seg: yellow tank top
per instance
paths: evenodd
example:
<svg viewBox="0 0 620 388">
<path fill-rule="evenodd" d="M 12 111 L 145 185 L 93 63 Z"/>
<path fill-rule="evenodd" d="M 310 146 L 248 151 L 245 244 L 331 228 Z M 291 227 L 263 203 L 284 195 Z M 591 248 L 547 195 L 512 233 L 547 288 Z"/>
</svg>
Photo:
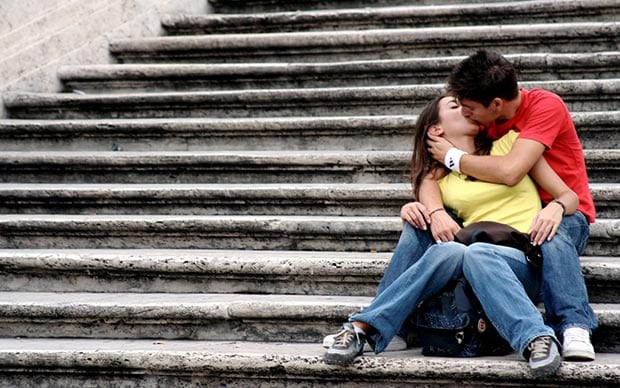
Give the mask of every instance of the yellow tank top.
<svg viewBox="0 0 620 388">
<path fill-rule="evenodd" d="M 507 224 L 522 232 L 528 232 L 534 218 L 541 209 L 541 202 L 536 186 L 527 174 L 520 182 L 513 186 L 486 182 L 477 180 L 468 180 L 466 175 L 453 172 L 438 181 L 444 205 L 454 210 L 457 215 L 464 221 L 465 226 L 478 221 L 494 221 Z M 515 131 L 511 131 L 493 143 L 491 155 L 504 155 L 509 152 L 518 135 Z"/>
</svg>

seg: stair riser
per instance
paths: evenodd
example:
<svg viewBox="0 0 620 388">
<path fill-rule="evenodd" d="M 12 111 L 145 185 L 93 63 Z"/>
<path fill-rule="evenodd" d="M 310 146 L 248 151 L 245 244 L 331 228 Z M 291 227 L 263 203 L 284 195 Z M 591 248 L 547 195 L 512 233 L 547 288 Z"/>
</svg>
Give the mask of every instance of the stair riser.
<svg viewBox="0 0 620 388">
<path fill-rule="evenodd" d="M 0 240 L 0 249 L 121 249 L 125 248 L 154 249 L 237 249 L 282 250 L 345 251 L 370 251 L 387 252 L 392 250 L 398 241 L 399 232 L 386 230 L 383 234 L 352 234 L 344 236 L 336 234 L 332 235 L 308 234 L 284 235 L 280 233 L 232 233 L 214 233 L 208 230 L 198 232 L 190 229 L 186 230 L 150 232 L 115 232 L 108 230 L 85 230 L 87 231 L 37 228 L 36 234 L 33 229 L 27 230 L 17 230 L 3 231 Z M 584 253 L 588 256 L 620 256 L 620 238 L 592 236 Z"/>
<path fill-rule="evenodd" d="M 572 8 L 549 7 L 548 13 L 537 10 L 526 10 L 522 7 L 506 7 L 498 8 L 482 7 L 466 12 L 453 6 L 450 12 L 438 12 L 434 14 L 403 8 L 400 15 L 394 9 L 384 13 L 379 10 L 372 13 L 356 10 L 327 14 L 323 12 L 301 14 L 297 12 L 286 15 L 238 15 L 214 18 L 172 19 L 164 20 L 164 27 L 168 35 L 186 35 L 240 33 L 260 33 L 302 31 L 330 31 L 387 28 L 408 28 L 487 25 L 496 23 L 500 18 L 504 24 L 551 23 L 581 22 L 586 18 L 592 21 L 618 21 L 619 7 L 609 4 L 611 8 L 595 7 L 589 12 L 585 11 L 577 12 Z"/>
<path fill-rule="evenodd" d="M 298 150 L 406 150 L 411 142 L 410 128 L 402 128 L 402 133 L 366 135 L 354 134 L 348 135 L 348 131 L 342 131 L 344 135 L 324 134 L 277 135 L 246 133 L 240 133 L 231 135 L 214 136 L 210 133 L 163 134 L 151 132 L 140 136 L 139 138 L 121 130 L 113 134 L 74 133 L 60 134 L 47 133 L 35 138 L 0 138 L 0 149 L 7 151 L 57 150 L 78 151 L 109 151 L 113 150 L 128 151 L 208 151 L 231 150 L 275 150 L 279 149 Z M 615 132 L 607 136 L 591 135 L 597 137 L 589 142 L 587 137 L 583 139 L 584 147 L 597 148 L 609 148 L 610 141 L 620 143 L 620 132 Z"/>
<path fill-rule="evenodd" d="M 136 292 L 140 293 L 161 292 L 178 293 L 182 292 L 193 293 L 241 293 L 266 294 L 336 295 L 374 296 L 381 275 L 353 276 L 330 276 L 300 275 L 295 276 L 271 275 L 256 276 L 232 274 L 215 275 L 186 273 L 170 274 L 155 273 L 129 274 L 125 272 L 101 271 L 102 272 L 91 271 L 87 274 L 73 273 L 46 273 L 42 270 L 9 273 L 5 271 L 0 272 L 1 290 L 6 291 L 63 292 Z M 620 292 L 614 289 L 607 290 L 609 298 L 617 296 Z M 597 303 L 601 300 L 591 293 L 591 302 Z"/>
<path fill-rule="evenodd" d="M 400 193 L 387 193 L 383 196 L 369 196 L 365 199 L 341 199 L 330 197 L 321 197 L 303 198 L 292 195 L 288 197 L 255 197 L 239 195 L 235 200 L 229 195 L 220 197 L 216 194 L 200 196 L 193 194 L 170 196 L 163 192 L 154 191 L 136 195 L 111 194 L 107 193 L 82 195 L 78 193 L 71 194 L 68 188 L 65 195 L 44 194 L 40 195 L 0 193 L 0 214 L 129 214 L 210 215 L 294 215 L 355 216 L 392 216 L 398 214 L 402 205 L 412 200 L 412 195 L 407 189 Z M 620 218 L 620 193 L 592 190 L 598 218 Z"/>
<path fill-rule="evenodd" d="M 5 151 L 58 150 L 75 151 L 109 151 L 113 150 L 128 151 L 206 151 L 233 150 L 274 150 L 278 149 L 297 150 L 387 150 L 407 151 L 411 149 L 413 119 L 409 125 L 393 128 L 339 128 L 331 127 L 302 129 L 297 132 L 283 130 L 279 133 L 265 129 L 261 132 L 250 129 L 232 129 L 227 133 L 215 129 L 211 131 L 192 130 L 166 131 L 164 127 L 138 128 L 120 126 L 104 132 L 96 128 L 78 128 L 51 126 L 43 126 L 35 128 L 14 127 L 2 132 L 7 127 L 0 127 L 0 149 Z M 620 123 L 611 122 L 601 127 L 576 124 L 583 149 L 620 149 Z"/>
<path fill-rule="evenodd" d="M 374 7 L 413 5 L 435 5 L 494 2 L 504 2 L 509 0 L 400 0 L 309 0 L 311 1 L 299 0 L 286 1 L 278 0 L 209 0 L 209 3 L 215 13 L 246 13 L 309 10 L 324 9 L 336 9 Z"/>
<path fill-rule="evenodd" d="M 617 387 L 618 374 L 616 365 L 588 364 L 587 369 L 582 363 L 564 362 L 559 373 L 551 378 L 543 379 L 532 376 L 526 362 L 516 358 L 499 363 L 492 360 L 422 357 L 414 350 L 391 357 L 386 354 L 378 357 L 366 354 L 351 367 L 337 367 L 323 364 L 321 351 L 309 351 L 307 345 L 298 351 L 287 354 L 266 351 L 247 354 L 222 354 L 205 350 L 166 352 L 153 347 L 153 351 L 121 352 L 94 350 L 58 352 L 54 353 L 36 350 L 16 357 L 9 354 L 0 359 L 3 366 L 0 375 L 7 387 L 39 387 L 43 385 L 55 387 L 72 388 L 94 387 L 103 388 L 132 387 L 138 388 L 167 387 L 186 388 L 200 386 L 253 388 L 374 387 L 382 386 L 399 387 L 428 387 L 465 386 L 473 388 L 500 387 L 514 387 L 516 381 L 521 386 L 534 386 L 544 388 L 579 387 Z M 249 343 L 238 343 L 239 348 L 247 347 Z M 446 375 L 453 380 L 446 383 Z"/>
<path fill-rule="evenodd" d="M 360 165 L 356 166 L 300 166 L 295 169 L 289 168 L 273 168 L 257 165 L 252 166 L 208 169 L 200 165 L 153 166 L 125 163 L 116 166 L 104 165 L 87 168 L 83 165 L 67 163 L 53 165 L 17 166 L 0 163 L 0 168 L 4 169 L 0 175 L 0 182 L 8 183 L 167 183 L 325 183 L 405 183 L 409 179 L 405 174 L 405 165 L 383 166 Z M 617 183 L 620 179 L 620 172 L 615 161 L 609 161 L 607 166 L 587 166 L 590 183 Z"/>
<path fill-rule="evenodd" d="M 137 273 L 131 274 L 124 272 L 86 270 L 87 274 L 75 272 L 46 272 L 42 270 L 29 271 L 23 270 L 19 272 L 10 270 L 0 272 L 1 291 L 59 292 L 137 292 L 141 293 L 162 292 L 177 293 L 181 292 L 194 293 L 241 293 L 266 294 L 334 295 L 374 296 L 381 276 L 373 271 L 366 276 L 326 276 L 306 275 L 286 276 L 282 275 L 256 276 L 239 275 L 234 273 L 217 275 L 182 273 Z M 587 275 L 587 266 L 585 277 L 590 303 L 615 303 L 620 297 L 620 289 L 617 279 L 601 279 L 600 277 Z"/>
<path fill-rule="evenodd" d="M 291 63 L 210 65 L 206 64 L 192 65 L 143 65 L 69 66 L 59 69 L 59 76 L 67 92 L 75 89 L 85 92 L 100 92 L 112 90 L 134 93 L 140 90 L 231 90 L 240 89 L 291 88 L 428 84 L 433 83 L 443 84 L 451 69 L 465 57 L 416 57 L 394 60 L 362 61 L 329 63 Z M 562 54 L 551 53 L 537 54 L 508 54 L 507 56 L 517 71 L 521 81 L 545 81 L 617 78 L 620 61 L 617 51 L 591 54 L 578 53 Z"/>
<path fill-rule="evenodd" d="M 306 73 L 296 74 L 263 74 L 259 72 L 254 76 L 248 76 L 232 74 L 225 76 L 211 76 L 197 75 L 189 77 L 154 77 L 150 79 L 123 79 L 122 74 L 117 78 L 110 77 L 89 80 L 67 79 L 63 81 L 63 89 L 68 92 L 75 90 L 91 93 L 108 93 L 112 91 L 118 93 L 182 91 L 230 90 L 249 89 L 308 88 L 396 85 L 436 83 L 443 83 L 450 72 L 451 66 L 444 69 L 438 68 L 421 72 L 412 72 L 408 69 L 391 69 L 387 72 L 380 69 L 368 71 L 358 71 L 347 73 L 315 73 L 310 70 Z M 583 68 L 575 67 L 564 69 L 517 69 L 521 79 L 529 81 L 546 81 L 580 79 L 609 79 L 617 77 L 620 71 L 617 63 L 611 64 L 600 64 L 601 68 Z"/>
<path fill-rule="evenodd" d="M 15 119 L 83 119 L 106 118 L 198 118 L 211 117 L 215 118 L 246 117 L 336 116 L 349 115 L 355 116 L 376 115 L 405 115 L 418 114 L 422 108 L 429 100 L 440 92 L 440 88 L 429 88 L 425 93 L 415 94 L 405 93 L 397 95 L 388 93 L 377 93 L 371 96 L 340 96 L 336 93 L 319 93 L 309 98 L 302 96 L 289 96 L 285 94 L 275 94 L 268 100 L 259 101 L 252 94 L 236 97 L 247 101 L 217 101 L 218 97 L 196 98 L 189 101 L 180 98 L 166 101 L 120 99 L 91 104 L 87 101 L 79 102 L 75 105 L 29 106 L 9 106 L 7 110 L 10 118 Z M 620 95 L 616 93 L 590 95 L 586 94 L 562 94 L 563 99 L 570 111 L 614 111 L 620 104 Z"/>
<path fill-rule="evenodd" d="M 223 35 L 161 38 L 157 40 L 120 40 L 111 43 L 110 50 L 119 63 L 206 63 L 301 62 L 305 63 L 448 56 L 467 56 L 480 47 L 480 41 L 484 40 L 486 49 L 510 54 L 529 53 L 580 53 L 586 45 L 589 52 L 618 51 L 618 24 L 611 22 L 590 27 L 583 24 L 548 27 L 554 25 L 508 25 L 501 28 L 453 27 L 449 29 L 436 29 L 368 30 L 364 32 L 336 32 L 329 35 L 322 33 L 301 33 L 289 36 L 276 34 L 272 36 L 250 35 L 239 41 L 236 35 L 229 36 Z"/>
<path fill-rule="evenodd" d="M 326 333 L 336 333 L 349 315 L 359 310 L 343 307 L 340 315 L 327 320 L 308 315 L 299 320 L 277 319 L 275 322 L 269 319 L 223 319 L 211 320 L 206 318 L 200 319 L 174 319 L 170 318 L 150 319 L 135 319 L 131 316 L 116 318 L 108 318 L 104 316 L 86 317 L 37 317 L 31 320 L 27 317 L 6 318 L 0 321 L 0 336 L 36 338 L 55 338 L 62 337 L 85 338 L 125 338 L 130 339 L 149 338 L 166 340 L 179 339 L 230 341 L 261 341 L 315 343 L 319 346 Z M 601 324 L 593 339 L 597 352 L 620 352 L 620 327 Z"/>
</svg>

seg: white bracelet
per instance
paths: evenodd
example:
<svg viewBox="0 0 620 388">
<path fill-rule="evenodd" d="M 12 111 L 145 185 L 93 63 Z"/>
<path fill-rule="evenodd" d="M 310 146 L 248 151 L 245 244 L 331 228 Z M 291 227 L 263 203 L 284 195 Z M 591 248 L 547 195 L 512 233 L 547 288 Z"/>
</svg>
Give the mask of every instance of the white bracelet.
<svg viewBox="0 0 620 388">
<path fill-rule="evenodd" d="M 448 151 L 445 156 L 444 165 L 453 171 L 460 173 L 460 159 L 464 155 L 468 153 L 452 146 Z"/>
</svg>

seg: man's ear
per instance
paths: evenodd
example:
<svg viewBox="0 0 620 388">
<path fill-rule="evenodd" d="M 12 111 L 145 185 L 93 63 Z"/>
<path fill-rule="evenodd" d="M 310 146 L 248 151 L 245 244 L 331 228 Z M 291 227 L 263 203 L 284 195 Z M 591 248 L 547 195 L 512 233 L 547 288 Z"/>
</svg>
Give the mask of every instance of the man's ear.
<svg viewBox="0 0 620 388">
<path fill-rule="evenodd" d="M 501 98 L 497 97 L 492 100 L 490 105 L 494 111 L 500 111 L 503 107 L 505 101 Z"/>
<path fill-rule="evenodd" d="M 434 136 L 439 136 L 443 135 L 444 131 L 439 125 L 435 124 L 435 125 L 430 126 L 428 130 L 428 133 Z"/>
</svg>

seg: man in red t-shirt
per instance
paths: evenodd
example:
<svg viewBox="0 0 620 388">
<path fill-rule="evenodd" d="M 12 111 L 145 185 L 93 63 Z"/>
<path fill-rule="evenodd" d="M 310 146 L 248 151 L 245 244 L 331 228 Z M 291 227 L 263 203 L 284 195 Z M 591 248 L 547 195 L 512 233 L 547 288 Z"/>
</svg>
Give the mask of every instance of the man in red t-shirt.
<svg viewBox="0 0 620 388">
<path fill-rule="evenodd" d="M 590 306 L 579 260 L 588 240 L 589 226 L 595 219 L 595 209 L 588 182 L 583 152 L 571 116 L 561 98 L 551 92 L 539 89 L 525 90 L 518 87 L 516 73 L 510 63 L 502 56 L 496 53 L 480 50 L 455 66 L 448 80 L 448 90 L 460 100 L 462 115 L 486 128 L 489 137 L 498 138 L 512 128 L 520 133 L 510 153 L 504 156 L 482 156 L 466 154 L 441 138 L 431 136 L 428 145 L 433 157 L 453 170 L 486 181 L 513 185 L 523 178 L 542 155 L 568 187 L 578 195 L 580 200 L 578 211 L 571 215 L 564 215 L 564 205 L 540 189 L 541 198 L 544 204 L 557 203 L 557 213 L 544 220 L 538 219 L 530 233 L 534 242 L 542 244 L 543 262 L 541 291 L 549 324 L 563 340 L 562 356 L 566 359 L 593 360 L 595 356 L 590 340 L 591 331 L 599 325 Z M 460 228 L 446 212 L 438 212 L 431 217 L 427 215 L 433 236 L 437 240 L 450 241 Z M 421 186 L 419 199 L 428 210 L 443 206 L 435 182 L 428 178 Z M 537 241 L 535 236 L 548 231 L 542 229 L 554 229 L 551 240 Z"/>
</svg>

